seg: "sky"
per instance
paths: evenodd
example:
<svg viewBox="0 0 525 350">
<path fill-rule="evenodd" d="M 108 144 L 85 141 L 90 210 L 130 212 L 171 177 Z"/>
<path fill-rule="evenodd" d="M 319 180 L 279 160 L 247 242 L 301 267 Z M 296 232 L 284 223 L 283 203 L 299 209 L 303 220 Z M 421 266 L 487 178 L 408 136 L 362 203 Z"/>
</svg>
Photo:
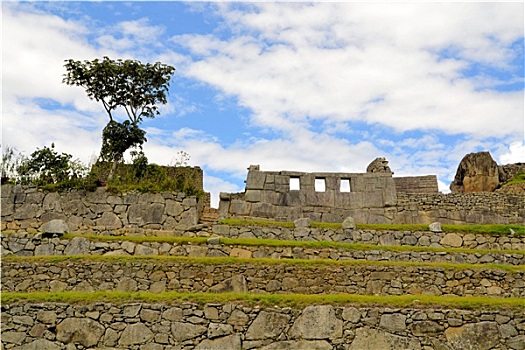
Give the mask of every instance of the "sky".
<svg viewBox="0 0 525 350">
<path fill-rule="evenodd" d="M 189 165 L 203 168 L 205 190 L 212 193 L 212 206 L 217 206 L 219 192 L 242 192 L 249 165 L 258 163 L 263 171 L 291 170 L 309 172 L 366 172 L 367 165 L 377 157 L 385 157 L 396 176 L 438 175 L 439 190 L 446 192 L 461 159 L 470 152 L 489 151 L 498 164 L 525 162 L 524 79 L 524 2 L 406 2 L 402 3 L 370 2 L 107 2 L 22 2 L 2 1 L 2 150 L 8 145 L 27 155 L 50 144 L 87 164 L 100 153 L 102 128 L 110 121 L 102 105 L 89 99 L 82 87 L 63 85 L 64 59 L 85 60 L 105 57 L 167 63 L 176 68 L 169 90 L 168 103 L 160 107 L 161 115 L 140 124 L 148 132 L 144 151 L 150 162 L 173 166 L 182 150 L 190 155 Z"/>
</svg>

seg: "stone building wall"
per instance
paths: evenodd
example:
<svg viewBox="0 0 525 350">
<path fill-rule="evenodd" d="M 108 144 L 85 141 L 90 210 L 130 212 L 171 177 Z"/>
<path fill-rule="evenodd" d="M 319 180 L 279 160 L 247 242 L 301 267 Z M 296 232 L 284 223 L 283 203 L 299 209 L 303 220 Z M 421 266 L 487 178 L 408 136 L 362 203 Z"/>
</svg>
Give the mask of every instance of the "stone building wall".
<svg viewBox="0 0 525 350">
<path fill-rule="evenodd" d="M 339 222 L 350 216 L 358 223 L 387 224 L 427 224 L 437 221 L 454 224 L 525 224 L 525 196 L 499 193 L 442 194 L 437 192 L 437 180 L 435 176 L 395 178 L 389 173 L 366 173 L 362 174 L 344 173 L 307 173 L 283 171 L 279 172 L 270 172 L 260 171 L 258 166 L 251 166 L 248 173 L 245 192 L 232 194 L 220 193 L 219 217 L 231 217 L 264 218 L 283 221 L 293 221 L 299 218 L 309 218 L 314 221 Z M 324 183 L 324 191 L 316 189 L 316 182 Z M 342 182 L 346 182 L 350 185 L 343 190 Z M 299 183 L 299 188 L 291 186 L 295 183 Z"/>
<path fill-rule="evenodd" d="M 525 315 L 521 312 L 510 310 L 466 310 L 430 308 L 426 309 L 411 308 L 367 307 L 357 305 L 336 306 L 326 305 L 313 305 L 302 308 L 273 308 L 227 303 L 219 303 L 200 305 L 189 302 L 175 302 L 159 304 L 145 303 L 123 303 L 99 302 L 93 303 L 68 305 L 63 303 L 15 303 L 2 305 L 2 348 L 7 349 L 37 349 L 58 350 L 66 348 L 113 349 L 171 350 L 192 348 L 197 350 L 222 349 L 234 350 L 249 349 L 271 350 L 282 349 L 350 350 L 445 349 L 522 349 L 525 341 Z"/>
<path fill-rule="evenodd" d="M 195 196 L 188 196 L 183 193 L 130 193 L 119 195 L 108 192 L 103 188 L 98 188 L 93 192 L 78 190 L 72 190 L 65 192 L 53 192 L 43 191 L 36 188 L 17 185 L 1 185 L 1 220 L 2 230 L 24 230 L 35 232 L 45 223 L 57 219 L 65 220 L 70 231 L 86 229 L 105 230 L 112 230 L 127 227 L 136 227 L 147 229 L 182 230 L 197 224 L 203 208 Z"/>
<path fill-rule="evenodd" d="M 220 193 L 219 217 L 235 216 L 240 217 L 260 217 L 288 221 L 293 221 L 298 218 L 307 217 L 314 221 L 337 222 L 342 222 L 345 217 L 367 212 L 371 209 L 376 209 L 380 213 L 384 213 L 384 208 L 394 206 L 397 200 L 395 186 L 391 173 L 310 173 L 287 171 L 272 172 L 268 171 L 260 171 L 258 166 L 251 166 L 248 173 L 244 195 Z"/>
<path fill-rule="evenodd" d="M 346 261 L 342 262 L 302 261 L 293 260 L 285 262 L 250 259 L 233 261 L 217 259 L 163 258 L 156 259 L 147 257 L 124 259 L 119 257 L 99 259 L 93 257 L 53 259 L 47 258 L 31 259 L 17 258 L 3 258 L 2 265 L 2 275 L 8 275 L 9 279 L 2 282 L 2 292 L 58 292 L 67 291 L 80 292 L 113 291 L 131 292 L 144 291 L 155 293 L 174 291 L 182 293 L 217 292 L 307 294 L 324 294 L 343 293 L 365 295 L 404 295 L 415 294 L 473 296 L 491 295 L 501 297 L 525 298 L 525 271 L 517 268 L 511 270 L 482 265 L 469 267 L 418 265 L 409 266 L 368 262 L 364 264 Z"/>
<path fill-rule="evenodd" d="M 397 193 L 438 193 L 438 186 L 437 177 L 434 175 L 430 175 L 426 176 L 422 176 L 400 177 L 393 177 Z"/>
<path fill-rule="evenodd" d="M 523 247 L 521 250 L 504 251 L 474 249 L 470 252 L 442 251 L 399 251 L 391 249 L 384 245 L 378 245 L 376 249 L 368 250 L 345 248 L 286 246 L 279 246 L 229 245 L 220 243 L 194 244 L 171 242 L 144 242 L 140 243 L 127 240 L 98 241 L 81 236 L 76 236 L 72 238 L 44 237 L 38 235 L 21 233 L 1 234 L 1 256 L 47 256 L 80 255 L 129 256 L 143 256 L 147 253 L 154 256 L 221 257 L 256 258 L 289 259 L 304 259 L 311 260 L 320 259 L 343 260 L 396 261 L 435 262 L 466 263 L 475 264 L 491 263 L 514 265 L 525 265 L 525 236 L 522 240 L 516 239 L 511 243 L 512 239 L 508 238 L 502 245 L 506 247 Z M 482 245 L 474 239 L 465 242 L 465 246 L 474 247 L 501 244 L 488 242 L 481 235 L 478 239 L 486 244 Z M 407 238 L 413 237 L 412 243 L 423 243 L 432 244 L 427 236 L 419 235 L 419 239 L 415 236 L 407 236 Z M 396 243 L 395 235 L 391 235 L 387 239 L 380 237 L 380 243 Z M 462 237 L 456 235 L 442 239 L 444 243 Z M 441 245 L 438 240 L 433 246 Z M 370 245 L 370 240 L 363 241 Z M 403 240 L 398 240 L 398 245 Z M 391 238 L 391 242 L 386 241 Z"/>
</svg>

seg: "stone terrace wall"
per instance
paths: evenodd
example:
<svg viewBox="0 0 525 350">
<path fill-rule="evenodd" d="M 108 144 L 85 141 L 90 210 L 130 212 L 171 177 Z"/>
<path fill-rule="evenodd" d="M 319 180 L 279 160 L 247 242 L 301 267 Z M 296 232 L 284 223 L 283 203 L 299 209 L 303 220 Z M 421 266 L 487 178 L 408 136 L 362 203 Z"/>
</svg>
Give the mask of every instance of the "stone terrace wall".
<svg viewBox="0 0 525 350">
<path fill-rule="evenodd" d="M 398 193 L 397 210 L 394 221 L 400 223 L 430 223 L 436 221 L 443 223 L 458 224 L 470 223 L 471 224 L 521 224 L 525 225 L 525 196 L 508 194 L 496 193 L 443 194 L 439 193 L 435 194 L 412 194 Z"/>
<path fill-rule="evenodd" d="M 237 262 L 205 261 L 183 258 L 152 259 L 148 258 L 122 259 L 111 258 L 97 259 L 81 258 L 73 263 L 69 260 L 54 261 L 14 258 L 4 258 L 2 262 L 2 275 L 10 277 L 2 283 L 2 292 L 34 292 L 38 291 L 59 292 L 64 291 L 87 292 L 116 290 L 129 292 L 146 291 L 156 293 L 171 291 L 184 293 L 211 292 L 329 294 L 342 293 L 365 295 L 393 295 L 416 294 L 469 296 L 491 296 L 525 298 L 525 270 L 507 270 L 482 266 L 468 269 L 446 268 L 426 265 L 416 266 L 373 264 L 329 264 L 312 261 L 307 264 L 293 261 L 285 262 L 275 261 L 270 263 L 251 259 Z"/>
<path fill-rule="evenodd" d="M 298 228 L 292 229 L 276 227 L 261 227 L 255 226 L 239 227 L 224 225 L 214 225 L 212 232 L 217 235 L 230 238 L 262 238 L 286 240 L 313 241 L 333 241 L 347 243 L 358 243 L 391 246 L 400 245 L 432 247 L 474 248 L 481 249 L 502 249 L 525 250 L 525 236 L 520 235 L 515 237 L 491 235 L 421 231 L 389 231 L 338 229 Z"/>
<path fill-rule="evenodd" d="M 525 252 L 492 252 L 476 251 L 468 253 L 460 252 L 447 253 L 428 251 L 392 251 L 379 248 L 372 250 L 359 250 L 328 248 L 288 247 L 239 245 L 211 244 L 196 245 L 192 244 L 149 242 L 138 243 L 122 240 L 106 242 L 100 241 L 92 241 L 84 237 L 77 236 L 71 239 L 51 238 L 42 237 L 35 234 L 15 233 L 1 235 L 1 256 L 13 255 L 18 256 L 39 256 L 80 255 L 142 256 L 147 253 L 151 255 L 185 256 L 192 257 L 213 257 L 222 256 L 227 257 L 256 258 L 293 259 L 322 259 L 343 260 L 354 259 L 374 261 L 409 261 L 432 262 L 471 263 L 493 263 L 513 265 L 525 265 Z"/>
<path fill-rule="evenodd" d="M 78 190 L 73 190 L 66 192 L 49 192 L 40 190 L 36 188 L 17 185 L 1 185 L 1 212 L 2 230 L 24 230 L 36 232 L 41 225 L 55 219 L 60 219 L 66 221 L 70 231 L 86 229 L 107 230 L 119 229 L 125 227 L 136 227 L 146 229 L 183 230 L 197 224 L 202 210 L 202 203 L 198 203 L 196 196 L 188 196 L 183 193 L 132 193 L 117 195 L 108 192 L 102 187 L 93 192 Z"/>
<path fill-rule="evenodd" d="M 189 302 L 160 304 L 136 303 L 119 304 L 104 302 L 82 305 L 70 305 L 62 303 L 23 303 L 2 305 L 2 348 L 61 350 L 67 345 L 74 348 L 96 348 L 158 350 L 194 349 L 198 350 L 221 349 L 235 350 L 248 349 L 272 350 L 281 349 L 351 350 L 446 349 L 522 349 L 525 342 L 525 317 L 523 313 L 509 310 L 470 310 L 399 308 L 347 306 L 313 305 L 305 308 L 271 308 L 251 307 L 233 304 L 208 304 L 201 306 Z"/>
</svg>

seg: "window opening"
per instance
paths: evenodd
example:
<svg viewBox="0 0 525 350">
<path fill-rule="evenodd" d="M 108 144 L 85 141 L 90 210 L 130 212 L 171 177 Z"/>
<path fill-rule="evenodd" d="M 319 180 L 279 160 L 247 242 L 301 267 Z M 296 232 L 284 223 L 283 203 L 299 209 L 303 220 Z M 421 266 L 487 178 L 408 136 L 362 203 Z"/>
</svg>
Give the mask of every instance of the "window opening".
<svg viewBox="0 0 525 350">
<path fill-rule="evenodd" d="M 340 192 L 351 192 L 350 183 L 350 179 L 346 178 L 347 179 L 341 179 L 340 182 Z"/>
<path fill-rule="evenodd" d="M 298 177 L 290 177 L 290 190 L 300 190 L 300 178 Z"/>
<path fill-rule="evenodd" d="M 318 192 L 325 192 L 326 190 L 326 183 L 325 178 L 316 178 L 315 181 L 315 191 Z"/>
</svg>

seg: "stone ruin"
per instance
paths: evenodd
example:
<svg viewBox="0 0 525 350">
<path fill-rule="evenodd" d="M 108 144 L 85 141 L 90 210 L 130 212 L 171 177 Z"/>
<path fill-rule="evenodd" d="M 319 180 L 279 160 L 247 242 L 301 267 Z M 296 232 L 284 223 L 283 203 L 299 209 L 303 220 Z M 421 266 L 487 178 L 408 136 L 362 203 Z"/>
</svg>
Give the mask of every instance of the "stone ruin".
<svg viewBox="0 0 525 350">
<path fill-rule="evenodd" d="M 245 192 L 232 194 L 228 193 L 220 193 L 219 217 L 248 217 L 265 218 L 286 221 L 293 221 L 300 218 L 308 218 L 313 221 L 334 222 L 341 222 L 348 216 L 354 217 L 359 222 L 386 222 L 393 217 L 397 203 L 397 193 L 414 188 L 420 193 L 438 193 L 437 176 L 431 176 L 400 178 L 393 178 L 388 162 L 385 158 L 377 158 L 368 167 L 366 173 L 336 173 L 318 172 L 312 173 L 293 171 L 261 171 L 259 165 L 252 165 L 248 169 Z"/>
</svg>

